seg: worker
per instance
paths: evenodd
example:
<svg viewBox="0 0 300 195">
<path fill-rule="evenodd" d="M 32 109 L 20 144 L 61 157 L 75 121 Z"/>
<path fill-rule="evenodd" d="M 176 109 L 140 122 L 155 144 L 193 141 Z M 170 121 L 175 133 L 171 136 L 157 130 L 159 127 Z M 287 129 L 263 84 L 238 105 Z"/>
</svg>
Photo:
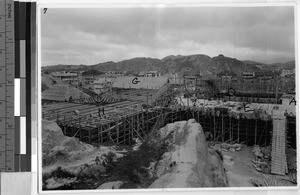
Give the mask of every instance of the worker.
<svg viewBox="0 0 300 195">
<path fill-rule="evenodd" d="M 74 112 L 77 117 L 80 113 L 78 110 L 75 110 Z"/>
</svg>

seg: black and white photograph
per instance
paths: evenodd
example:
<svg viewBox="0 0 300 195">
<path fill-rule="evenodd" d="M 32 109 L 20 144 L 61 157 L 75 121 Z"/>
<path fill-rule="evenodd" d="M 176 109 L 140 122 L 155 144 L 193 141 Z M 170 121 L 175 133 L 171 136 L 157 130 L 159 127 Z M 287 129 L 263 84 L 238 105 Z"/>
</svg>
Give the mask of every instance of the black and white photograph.
<svg viewBox="0 0 300 195">
<path fill-rule="evenodd" d="M 165 5 L 161 6 L 127 6 L 42 8 L 40 12 L 41 96 L 41 182 L 43 191 L 138 189 L 195 188 L 199 189 L 208 188 L 212 189 L 229 188 L 297 187 L 296 81 L 295 6 L 215 6 Z"/>
</svg>

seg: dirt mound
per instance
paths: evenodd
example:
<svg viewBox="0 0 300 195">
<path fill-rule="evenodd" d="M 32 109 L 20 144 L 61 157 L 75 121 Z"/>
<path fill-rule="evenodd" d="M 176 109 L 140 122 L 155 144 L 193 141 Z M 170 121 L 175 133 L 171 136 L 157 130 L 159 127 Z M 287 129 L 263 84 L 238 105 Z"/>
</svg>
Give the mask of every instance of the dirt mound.
<svg viewBox="0 0 300 195">
<path fill-rule="evenodd" d="M 63 132 L 60 128 L 55 122 L 51 122 L 43 121 L 42 143 L 43 161 L 43 166 L 46 166 L 51 165 L 57 162 L 67 162 L 75 159 L 79 157 L 84 150 L 85 153 L 94 151 L 96 147 L 90 146 L 92 145 L 85 144 L 79 141 L 77 138 L 64 136 Z"/>
<path fill-rule="evenodd" d="M 50 189 L 69 186 L 70 185 L 79 179 L 86 178 L 96 177 L 105 172 L 107 162 L 107 158 L 109 155 L 116 159 L 120 158 L 124 155 L 117 152 L 115 147 L 95 147 L 80 141 L 77 138 L 64 136 L 61 129 L 55 122 L 43 121 L 42 128 L 42 151 L 43 155 L 42 159 L 43 171 L 43 189 Z"/>
<path fill-rule="evenodd" d="M 224 187 L 228 185 L 225 170 L 223 166 L 222 156 L 214 149 L 208 148 L 205 135 L 200 124 L 193 119 L 192 120 L 173 123 L 168 125 L 160 130 L 161 139 L 167 139 L 170 150 L 164 154 L 161 160 L 156 163 L 153 163 L 151 168 L 153 171 L 154 176 L 158 178 L 152 184 L 149 188 L 174 188 L 197 187 Z"/>
</svg>

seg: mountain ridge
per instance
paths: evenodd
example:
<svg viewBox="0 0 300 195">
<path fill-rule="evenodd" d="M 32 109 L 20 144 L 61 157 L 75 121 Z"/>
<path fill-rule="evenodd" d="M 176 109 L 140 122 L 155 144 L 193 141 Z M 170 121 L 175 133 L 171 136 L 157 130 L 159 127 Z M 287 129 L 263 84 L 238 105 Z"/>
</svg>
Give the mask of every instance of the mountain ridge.
<svg viewBox="0 0 300 195">
<path fill-rule="evenodd" d="M 215 75 L 223 71 L 232 71 L 239 75 L 245 71 L 252 71 L 273 70 L 288 69 L 295 68 L 295 59 L 284 63 L 280 63 L 266 64 L 254 61 L 248 60 L 241 61 L 235 58 L 225 56 L 221 54 L 217 56 L 211 57 L 207 55 L 203 54 L 193 54 L 191 55 L 170 55 L 165 57 L 161 59 L 148 57 L 137 57 L 116 62 L 110 61 L 100 63 L 93 65 L 62 65 L 62 64 L 51 66 L 46 66 L 42 67 L 42 72 L 65 71 L 84 71 L 93 69 L 104 72 L 107 71 L 127 71 L 128 73 L 137 74 L 141 71 L 149 71 L 156 70 L 163 74 L 174 73 L 182 74 L 185 72 L 194 71 L 195 73 L 199 73 L 203 75 Z"/>
</svg>

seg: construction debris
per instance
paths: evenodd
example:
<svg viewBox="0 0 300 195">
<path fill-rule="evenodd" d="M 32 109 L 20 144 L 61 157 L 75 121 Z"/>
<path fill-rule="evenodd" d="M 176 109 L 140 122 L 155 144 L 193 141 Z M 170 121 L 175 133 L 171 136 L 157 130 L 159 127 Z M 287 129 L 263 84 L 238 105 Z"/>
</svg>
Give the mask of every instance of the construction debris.
<svg viewBox="0 0 300 195">
<path fill-rule="evenodd" d="M 242 144 L 236 144 L 220 143 L 222 144 L 216 143 L 218 144 L 215 144 L 209 147 L 213 147 L 212 148 L 220 150 L 225 152 L 229 151 L 233 152 L 236 151 L 240 151 L 242 148 L 243 147 Z"/>
<path fill-rule="evenodd" d="M 253 164 L 253 165 L 257 171 L 262 172 L 266 174 L 269 174 L 271 171 L 270 166 L 271 168 L 270 156 L 271 152 L 270 147 L 262 147 L 262 148 L 257 145 L 256 144 L 253 148 L 253 152 L 255 156 L 255 160 L 252 160 Z"/>
<path fill-rule="evenodd" d="M 182 96 L 178 96 L 180 97 L 176 97 L 178 103 L 183 107 L 193 107 L 193 109 L 202 110 L 200 111 L 204 113 L 210 115 L 214 115 L 218 116 L 219 112 L 214 108 L 223 108 L 227 110 L 230 117 L 237 119 L 243 118 L 252 119 L 258 119 L 266 121 L 273 119 L 273 115 L 275 111 L 279 113 L 283 116 L 285 112 L 289 113 L 292 115 L 296 115 L 295 106 L 293 105 L 286 106 L 282 105 L 274 104 L 249 103 L 228 101 L 217 100 L 197 99 L 196 104 L 193 104 L 190 98 L 185 98 Z"/>
<path fill-rule="evenodd" d="M 284 185 L 276 180 L 277 179 L 259 179 L 261 180 L 255 179 L 250 179 L 250 181 L 255 187 L 259 187 L 274 186 L 286 186 Z"/>
</svg>

